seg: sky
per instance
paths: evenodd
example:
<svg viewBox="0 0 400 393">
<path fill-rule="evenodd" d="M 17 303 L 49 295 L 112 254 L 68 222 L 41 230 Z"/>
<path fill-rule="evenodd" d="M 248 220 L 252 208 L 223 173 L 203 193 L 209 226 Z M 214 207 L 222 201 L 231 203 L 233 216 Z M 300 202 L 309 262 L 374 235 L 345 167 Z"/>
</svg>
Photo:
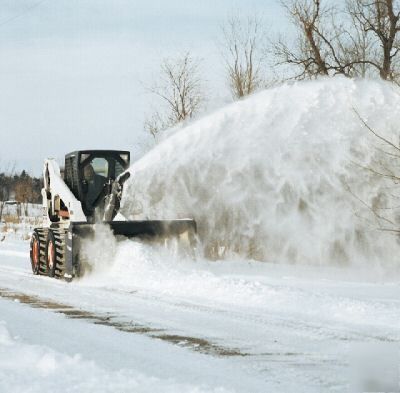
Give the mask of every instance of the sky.
<svg viewBox="0 0 400 393">
<path fill-rule="evenodd" d="M 161 60 L 166 57 L 173 57 L 188 50 L 202 61 L 202 69 L 210 101 L 226 100 L 229 96 L 217 42 L 221 37 L 221 26 L 229 14 L 251 15 L 255 13 L 262 16 L 267 29 L 274 33 L 285 30 L 287 22 L 278 0 L 48 0 L 0 0 L 0 171 L 15 164 L 17 171 L 24 169 L 35 175 L 41 174 L 44 157 L 57 158 L 61 164 L 65 154 L 71 151 L 85 149 L 122 149 L 131 151 L 133 160 L 140 157 L 152 141 L 142 128 L 145 117 L 157 103 L 146 88 L 156 81 Z"/>
</svg>

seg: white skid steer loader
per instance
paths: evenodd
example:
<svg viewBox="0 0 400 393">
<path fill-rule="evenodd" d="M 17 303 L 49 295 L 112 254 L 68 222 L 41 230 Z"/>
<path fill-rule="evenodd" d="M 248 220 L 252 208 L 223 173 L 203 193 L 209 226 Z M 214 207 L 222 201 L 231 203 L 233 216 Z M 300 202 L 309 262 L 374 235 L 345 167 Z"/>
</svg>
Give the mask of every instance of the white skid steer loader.
<svg viewBox="0 0 400 393">
<path fill-rule="evenodd" d="M 65 156 L 65 167 L 63 177 L 57 162 L 53 159 L 46 159 L 44 165 L 44 186 L 42 190 L 43 208 L 43 225 L 34 229 L 30 244 L 30 256 L 33 273 L 64 279 L 70 281 L 75 277 L 79 277 L 82 272 L 82 240 L 93 238 L 95 230 L 94 224 L 100 221 L 109 226 L 115 236 L 134 237 L 145 239 L 164 239 L 174 237 L 184 240 L 194 247 L 196 228 L 196 222 L 192 219 L 128 221 L 119 212 L 124 183 L 130 176 L 128 170 L 130 159 L 130 153 L 125 151 L 95 150 L 74 151 Z"/>
</svg>

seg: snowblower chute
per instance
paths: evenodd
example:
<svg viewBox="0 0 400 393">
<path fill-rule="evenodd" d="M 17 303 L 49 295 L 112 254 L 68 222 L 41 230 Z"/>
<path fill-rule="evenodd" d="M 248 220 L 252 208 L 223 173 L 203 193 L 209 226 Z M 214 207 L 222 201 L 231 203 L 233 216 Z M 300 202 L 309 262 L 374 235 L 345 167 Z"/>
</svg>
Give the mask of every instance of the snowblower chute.
<svg viewBox="0 0 400 393">
<path fill-rule="evenodd" d="M 30 252 L 33 274 L 44 274 L 54 277 L 70 280 L 75 276 L 79 276 L 82 262 L 81 253 L 82 240 L 92 238 L 95 234 L 97 225 L 107 225 L 116 237 L 122 236 L 128 238 L 136 237 L 145 240 L 156 240 L 161 241 L 172 238 L 183 240 L 192 247 L 194 246 L 194 236 L 196 232 L 196 222 L 191 219 L 161 220 L 141 220 L 127 221 L 119 212 L 124 183 L 130 176 L 128 170 L 130 159 L 130 153 L 126 151 L 86 150 L 67 154 L 65 158 L 65 169 L 62 176 L 58 164 L 52 159 L 45 160 L 44 171 L 44 186 L 42 190 L 43 208 L 43 226 L 34 229 L 31 240 Z"/>
</svg>

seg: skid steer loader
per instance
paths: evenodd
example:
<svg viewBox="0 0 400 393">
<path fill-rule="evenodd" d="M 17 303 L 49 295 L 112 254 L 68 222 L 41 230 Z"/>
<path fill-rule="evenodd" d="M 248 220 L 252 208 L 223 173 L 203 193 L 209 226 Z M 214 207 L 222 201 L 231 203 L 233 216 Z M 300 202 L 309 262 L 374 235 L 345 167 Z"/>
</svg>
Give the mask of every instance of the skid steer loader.
<svg viewBox="0 0 400 393">
<path fill-rule="evenodd" d="M 30 245 L 30 256 L 33 273 L 64 279 L 70 281 L 75 277 L 79 277 L 82 272 L 82 240 L 93 238 L 95 231 L 95 224 L 100 222 L 110 227 L 114 235 L 132 238 L 165 240 L 172 237 L 182 239 L 194 246 L 196 227 L 195 221 L 191 219 L 128 221 L 119 212 L 124 183 L 130 176 L 128 169 L 130 161 L 130 153 L 125 151 L 95 150 L 74 151 L 65 156 L 65 166 L 63 176 L 57 163 L 53 158 L 45 160 L 43 173 L 44 185 L 42 190 L 43 210 L 43 225 L 34 229 L 32 235 Z"/>
</svg>

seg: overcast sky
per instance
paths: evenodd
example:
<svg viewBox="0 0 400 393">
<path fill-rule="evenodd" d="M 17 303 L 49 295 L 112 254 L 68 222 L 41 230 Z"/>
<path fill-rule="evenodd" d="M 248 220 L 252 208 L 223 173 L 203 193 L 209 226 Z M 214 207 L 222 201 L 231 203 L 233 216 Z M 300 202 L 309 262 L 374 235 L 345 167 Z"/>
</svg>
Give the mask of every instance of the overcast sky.
<svg viewBox="0 0 400 393">
<path fill-rule="evenodd" d="M 189 50 L 203 60 L 203 68 L 212 95 L 228 97 L 216 43 L 220 35 L 220 27 L 228 14 L 235 10 L 243 15 L 256 13 L 263 15 L 266 26 L 274 32 L 285 28 L 286 21 L 278 0 L 54 0 L 0 0 L 0 170 L 10 162 L 16 162 L 18 170 L 24 168 L 39 175 L 44 157 L 62 158 L 69 151 L 94 148 L 113 149 L 129 149 L 137 158 L 146 137 L 143 127 L 143 119 L 153 100 L 144 87 L 156 77 L 161 58 Z"/>
</svg>

